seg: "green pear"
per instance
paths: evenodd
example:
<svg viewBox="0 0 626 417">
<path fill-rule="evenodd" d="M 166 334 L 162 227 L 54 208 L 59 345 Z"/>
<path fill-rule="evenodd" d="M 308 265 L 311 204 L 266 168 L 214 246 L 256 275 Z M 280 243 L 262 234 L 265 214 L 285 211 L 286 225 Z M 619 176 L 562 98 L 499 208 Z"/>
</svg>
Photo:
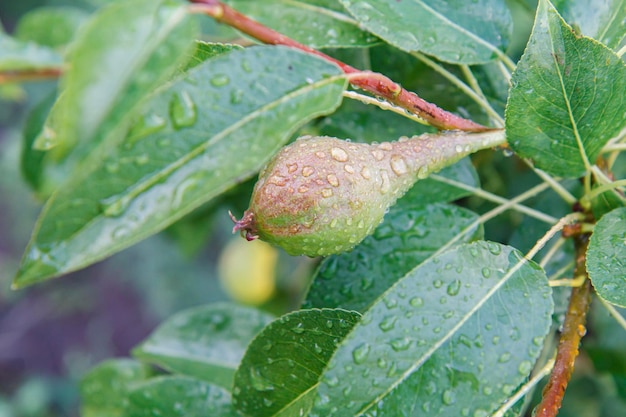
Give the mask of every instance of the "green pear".
<svg viewBox="0 0 626 417">
<path fill-rule="evenodd" d="M 494 130 L 488 132 L 471 134 L 460 132 L 433 134 L 401 138 L 397 141 L 374 144 L 355 143 L 331 137 L 302 137 L 282 149 L 267 165 L 261 173 L 253 192 L 249 208 L 240 220 L 235 220 L 234 231 L 240 231 L 250 240 L 257 238 L 279 246 L 292 255 L 325 256 L 350 250 L 372 232 L 382 221 L 385 213 L 414 183 L 478 150 L 504 144 L 504 131 Z"/>
</svg>

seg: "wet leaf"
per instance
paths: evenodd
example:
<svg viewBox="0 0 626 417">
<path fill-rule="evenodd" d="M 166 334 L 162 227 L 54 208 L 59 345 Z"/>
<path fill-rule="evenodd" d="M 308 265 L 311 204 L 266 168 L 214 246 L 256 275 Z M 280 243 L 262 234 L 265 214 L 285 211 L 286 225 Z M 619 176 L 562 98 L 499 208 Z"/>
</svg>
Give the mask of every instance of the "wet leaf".
<svg viewBox="0 0 626 417">
<path fill-rule="evenodd" d="M 469 64 L 485 63 L 496 58 L 499 52 L 506 49 L 511 33 L 512 22 L 509 10 L 503 2 L 496 0 L 477 0 L 470 2 L 453 2 L 445 0 L 429 1 L 418 0 L 398 1 L 374 0 L 365 1 L 347 0 L 339 0 L 363 27 L 389 43 L 407 52 L 419 51 L 432 55 L 445 62 Z"/>
<path fill-rule="evenodd" d="M 150 367 L 133 360 L 123 359 L 105 361 L 93 368 L 83 378 L 80 385 L 81 401 L 81 415 L 85 417 L 121 417 L 126 416 L 125 410 L 128 405 L 128 394 L 132 386 L 150 377 L 153 372 Z"/>
<path fill-rule="evenodd" d="M 83 176 L 75 178 L 49 200 L 42 214 L 14 284 L 21 286 L 75 270 L 107 257 L 166 227 L 192 210 L 254 174 L 270 158 L 298 127 L 315 117 L 330 112 L 339 105 L 346 81 L 338 67 L 316 57 L 283 47 L 255 47 L 218 56 L 190 70 L 187 76 L 159 94 L 138 118 L 123 144 Z"/>
<path fill-rule="evenodd" d="M 506 129 L 509 143 L 520 156 L 532 159 L 536 166 L 554 175 L 573 177 L 581 176 L 595 160 L 603 146 L 626 125 L 626 101 L 622 92 L 626 90 L 626 64 L 612 51 L 594 40 L 576 35 L 547 0 L 540 0 L 532 36 L 512 78 L 512 86 L 506 112 Z"/>
<path fill-rule="evenodd" d="M 626 35 L 626 2 L 623 0 L 607 0 L 600 2 L 592 0 L 556 0 L 553 3 L 563 17 L 565 21 L 574 26 L 583 34 L 598 40 L 602 42 L 610 48 L 614 49 L 618 49 L 623 42 Z"/>
<path fill-rule="evenodd" d="M 163 323 L 143 342 L 133 350 L 133 356 L 152 363 L 170 371 L 197 378 L 231 390 L 233 376 L 248 344 L 258 332 L 272 320 L 271 316 L 255 309 L 224 303 L 190 309 L 176 314 Z"/>
<path fill-rule="evenodd" d="M 379 416 L 411 415 L 418 416 L 488 415 L 510 396 L 517 385 L 527 378 L 540 351 L 551 322 L 552 300 L 546 276 L 539 266 L 526 260 L 513 248 L 490 242 L 478 242 L 460 246 L 428 260 L 410 272 L 387 291 L 366 311 L 361 320 L 339 346 L 321 379 L 312 415 L 321 416 L 375 414 Z"/>
<path fill-rule="evenodd" d="M 128 402 L 129 402 L 125 416 L 132 417 L 152 417 L 157 416 L 178 417 L 234 417 L 238 416 L 231 406 L 230 393 L 222 388 L 192 378 L 179 376 L 165 376 L 151 379 L 134 388 L 130 393 Z"/>
<path fill-rule="evenodd" d="M 62 63 L 62 58 L 53 50 L 44 46 L 38 45 L 32 42 L 26 42 L 17 40 L 3 33 L 0 33 L 0 71 L 18 71 L 35 70 L 53 68 L 59 68 Z"/>
<path fill-rule="evenodd" d="M 230 0 L 225 2 L 247 16 L 262 23 L 295 40 L 313 48 L 331 48 L 369 46 L 378 42 L 376 37 L 360 29 L 358 22 L 345 13 L 344 9 L 333 0 L 303 0 L 299 1 L 281 0 Z"/>
<path fill-rule="evenodd" d="M 482 237 L 482 230 L 479 224 L 474 224 L 479 216 L 468 210 L 447 204 L 435 204 L 424 206 L 406 204 L 402 199 L 385 217 L 385 221 L 376 229 L 373 235 L 367 238 L 351 252 L 333 256 L 324 260 L 317 272 L 302 307 L 336 307 L 365 312 L 379 296 L 412 269 L 432 255 L 466 228 L 471 228 L 458 243 L 462 243 Z"/>
<path fill-rule="evenodd" d="M 25 41 L 35 42 L 40 45 L 55 48 L 64 46 L 71 42 L 80 25 L 86 21 L 88 17 L 87 13 L 79 9 L 72 7 L 41 7 L 30 11 L 20 18 L 14 33 L 16 38 Z"/>
<path fill-rule="evenodd" d="M 586 263 L 589 276 L 597 293 L 607 301 L 626 308 L 626 208 L 618 208 L 603 216 L 598 222 L 590 239 Z"/>
<path fill-rule="evenodd" d="M 315 309 L 298 311 L 283 316 L 267 326 L 250 344 L 235 376 L 233 402 L 236 408 L 246 415 L 257 417 L 279 416 L 284 417 L 305 415 L 313 404 L 314 394 L 318 379 L 336 348 L 338 342 L 344 338 L 361 316 L 357 313 L 343 310 Z"/>
<path fill-rule="evenodd" d="M 66 71 L 61 81 L 63 99 L 53 111 L 47 124 L 47 135 L 35 144 L 44 150 L 62 145 L 64 153 L 69 152 L 76 144 L 81 143 L 65 163 L 70 166 L 82 161 L 101 140 L 125 122 L 141 100 L 168 79 L 183 61 L 193 46 L 193 40 L 197 35 L 197 27 L 194 20 L 188 16 L 184 1 L 137 0 L 130 2 L 116 2 L 99 10 L 83 27 L 73 44 Z"/>
</svg>

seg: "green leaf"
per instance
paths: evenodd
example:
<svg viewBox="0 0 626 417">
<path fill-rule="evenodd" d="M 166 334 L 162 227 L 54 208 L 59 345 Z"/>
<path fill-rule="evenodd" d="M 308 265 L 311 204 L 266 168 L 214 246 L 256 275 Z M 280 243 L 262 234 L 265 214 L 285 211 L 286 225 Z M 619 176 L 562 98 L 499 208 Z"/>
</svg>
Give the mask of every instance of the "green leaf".
<svg viewBox="0 0 626 417">
<path fill-rule="evenodd" d="M 19 21 L 14 33 L 16 38 L 23 41 L 30 41 L 45 46 L 55 48 L 67 45 L 72 40 L 80 25 L 87 20 L 88 14 L 82 10 L 72 7 L 40 7 L 26 13 Z"/>
<path fill-rule="evenodd" d="M 407 52 L 419 51 L 432 55 L 445 62 L 464 64 L 484 63 L 494 59 L 506 49 L 511 33 L 512 22 L 510 13 L 504 2 L 496 0 L 477 0 L 470 2 L 455 2 L 447 0 L 428 1 L 418 0 L 397 1 L 377 0 L 364 1 L 340 0 L 349 12 L 360 22 L 361 26 L 391 44 Z"/>
<path fill-rule="evenodd" d="M 459 242 L 461 243 L 480 238 L 482 230 L 476 221 L 478 216 L 468 210 L 448 204 L 433 204 L 426 207 L 404 203 L 403 199 L 386 215 L 383 223 L 367 238 L 351 252 L 329 257 L 323 261 L 309 290 L 303 307 L 337 307 L 364 312 L 383 293 L 397 281 L 416 266 L 428 258 L 466 228 L 471 228 Z"/>
<path fill-rule="evenodd" d="M 369 46 L 378 42 L 376 37 L 360 29 L 358 22 L 346 15 L 344 10 L 333 0 L 302 0 L 298 1 L 286 0 L 230 0 L 225 2 L 252 19 L 256 20 L 301 43 L 314 48 L 332 48 Z"/>
<path fill-rule="evenodd" d="M 515 151 L 523 157 L 532 159 L 536 166 L 554 175 L 573 177 L 581 176 L 598 156 L 602 147 L 626 125 L 626 100 L 623 93 L 626 89 L 626 65 L 609 49 L 592 39 L 576 36 L 547 0 L 540 0 L 534 27 L 529 43 L 512 78 L 512 86 L 506 112 L 506 128 L 508 141 Z"/>
<path fill-rule="evenodd" d="M 234 417 L 238 416 L 231 406 L 230 393 L 222 388 L 191 378 L 178 376 L 165 376 L 151 379 L 132 390 L 129 396 L 129 402 L 125 416 L 130 417 L 148 417 L 161 416 L 174 417 L 178 416 L 185 417 Z"/>
<path fill-rule="evenodd" d="M 235 50 L 244 49 L 241 46 L 232 44 L 211 43 L 200 41 L 196 41 L 195 44 L 196 47 L 194 52 L 183 69 L 186 71 L 201 64 L 208 59 Z"/>
<path fill-rule="evenodd" d="M 132 386 L 150 377 L 152 373 L 151 368 L 136 361 L 125 359 L 117 359 L 104 362 L 92 369 L 83 378 L 80 385 L 81 401 L 81 416 L 86 417 L 126 417 L 125 410 L 128 404 L 128 394 Z"/>
<path fill-rule="evenodd" d="M 588 274 L 597 293 L 607 301 L 626 308 L 626 208 L 618 208 L 603 216 L 597 223 L 590 239 L 586 262 Z"/>
<path fill-rule="evenodd" d="M 81 141 L 81 147 L 75 151 L 68 165 L 79 162 L 103 139 L 91 140 L 98 135 L 105 136 L 119 127 L 129 116 L 141 100 L 168 79 L 185 59 L 197 34 L 197 24 L 188 14 L 184 2 L 161 0 L 137 0 L 129 2 L 116 2 L 99 10 L 83 28 L 72 46 L 68 69 L 61 80 L 63 99 L 47 124 L 47 135 L 45 143 L 38 145 L 45 149 L 61 145 L 66 153 Z"/>
<path fill-rule="evenodd" d="M 52 197 L 44 209 L 13 285 L 23 286 L 83 267 L 106 257 L 166 227 L 192 210 L 252 175 L 285 143 L 293 131 L 314 117 L 330 112 L 339 105 L 346 82 L 338 67 L 319 58 L 289 48 L 277 47 L 256 47 L 219 56 L 192 69 L 186 77 L 158 95 L 134 125 L 125 142 L 84 177 L 77 177 Z"/>
<path fill-rule="evenodd" d="M 602 42 L 610 48 L 615 49 L 619 48 L 626 35 L 626 0 L 608 0 L 600 2 L 593 0 L 556 0 L 554 3 L 555 7 L 559 10 L 565 21 L 572 25 L 576 25 L 577 29 L 583 34 L 598 40 Z"/>
<path fill-rule="evenodd" d="M 54 68 L 59 68 L 62 63 L 61 57 L 54 51 L 46 47 L 37 45 L 31 42 L 25 42 L 19 41 L 7 35 L 0 33 L 0 71 L 17 71 L 36 70 Z"/>
<path fill-rule="evenodd" d="M 26 121 L 24 126 L 21 157 L 21 171 L 24 178 L 33 189 L 40 191 L 45 181 L 43 168 L 45 156 L 45 152 L 33 149 L 33 143 L 39 135 L 45 123 L 46 118 L 50 111 L 56 98 L 56 92 L 43 100 L 33 108 Z"/>
<path fill-rule="evenodd" d="M 257 417 L 279 416 L 284 417 L 296 417 L 305 415 L 313 404 L 315 390 L 319 377 L 336 348 L 338 341 L 342 340 L 360 318 L 359 313 L 342 310 L 299 310 L 278 319 L 265 328 L 250 344 L 235 376 L 233 403 L 236 408 L 246 415 Z"/>
<path fill-rule="evenodd" d="M 478 242 L 460 246 L 424 262 L 399 281 L 377 300 L 338 348 L 330 362 L 318 388 L 318 398 L 312 415 L 321 416 L 375 414 L 379 416 L 433 416 L 488 415 L 502 403 L 531 371 L 551 322 L 552 302 L 550 288 L 543 270 L 512 248 L 495 243 Z"/>
<path fill-rule="evenodd" d="M 249 343 L 257 333 L 274 318 L 255 309 L 224 303 L 190 309 L 174 315 L 161 325 L 143 342 L 132 351 L 136 358 L 150 362 L 170 371 L 197 378 L 220 386 L 230 390 L 235 371 Z"/>
</svg>

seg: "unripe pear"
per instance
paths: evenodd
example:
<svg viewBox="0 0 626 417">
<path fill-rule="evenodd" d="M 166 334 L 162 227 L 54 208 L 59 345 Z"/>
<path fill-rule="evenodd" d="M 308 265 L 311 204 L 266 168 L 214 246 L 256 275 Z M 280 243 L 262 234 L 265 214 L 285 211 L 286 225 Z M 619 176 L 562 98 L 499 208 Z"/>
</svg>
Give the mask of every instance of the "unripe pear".
<svg viewBox="0 0 626 417">
<path fill-rule="evenodd" d="M 500 130 L 474 134 L 457 132 L 404 137 L 395 142 L 372 144 L 355 143 L 331 137 L 302 137 L 282 149 L 267 165 L 261 173 L 253 192 L 249 208 L 235 224 L 233 231 L 243 231 L 248 240 L 258 238 L 279 246 L 292 255 L 324 256 L 349 250 L 370 234 L 382 221 L 385 213 L 414 183 L 478 150 L 500 145 L 504 142 L 504 133 Z"/>
</svg>

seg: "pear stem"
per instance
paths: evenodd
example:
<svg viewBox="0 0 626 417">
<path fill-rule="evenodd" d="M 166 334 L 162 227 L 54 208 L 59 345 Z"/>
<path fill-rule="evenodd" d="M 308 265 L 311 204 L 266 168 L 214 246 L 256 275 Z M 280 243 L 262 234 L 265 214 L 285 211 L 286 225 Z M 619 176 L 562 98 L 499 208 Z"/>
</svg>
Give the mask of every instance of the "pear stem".
<svg viewBox="0 0 626 417">
<path fill-rule="evenodd" d="M 387 77 L 379 73 L 359 70 L 345 63 L 300 43 L 249 18 L 217 0 L 188 0 L 193 4 L 190 11 L 209 15 L 217 21 L 228 25 L 264 43 L 268 44 L 289 46 L 322 58 L 339 66 L 348 77 L 350 83 L 353 87 L 360 88 L 385 99 L 391 103 L 412 113 L 427 121 L 433 126 L 441 130 L 459 130 L 471 132 L 481 132 L 491 130 L 490 128 L 448 112 L 431 103 L 424 100 L 414 93 L 406 90 Z"/>
</svg>

